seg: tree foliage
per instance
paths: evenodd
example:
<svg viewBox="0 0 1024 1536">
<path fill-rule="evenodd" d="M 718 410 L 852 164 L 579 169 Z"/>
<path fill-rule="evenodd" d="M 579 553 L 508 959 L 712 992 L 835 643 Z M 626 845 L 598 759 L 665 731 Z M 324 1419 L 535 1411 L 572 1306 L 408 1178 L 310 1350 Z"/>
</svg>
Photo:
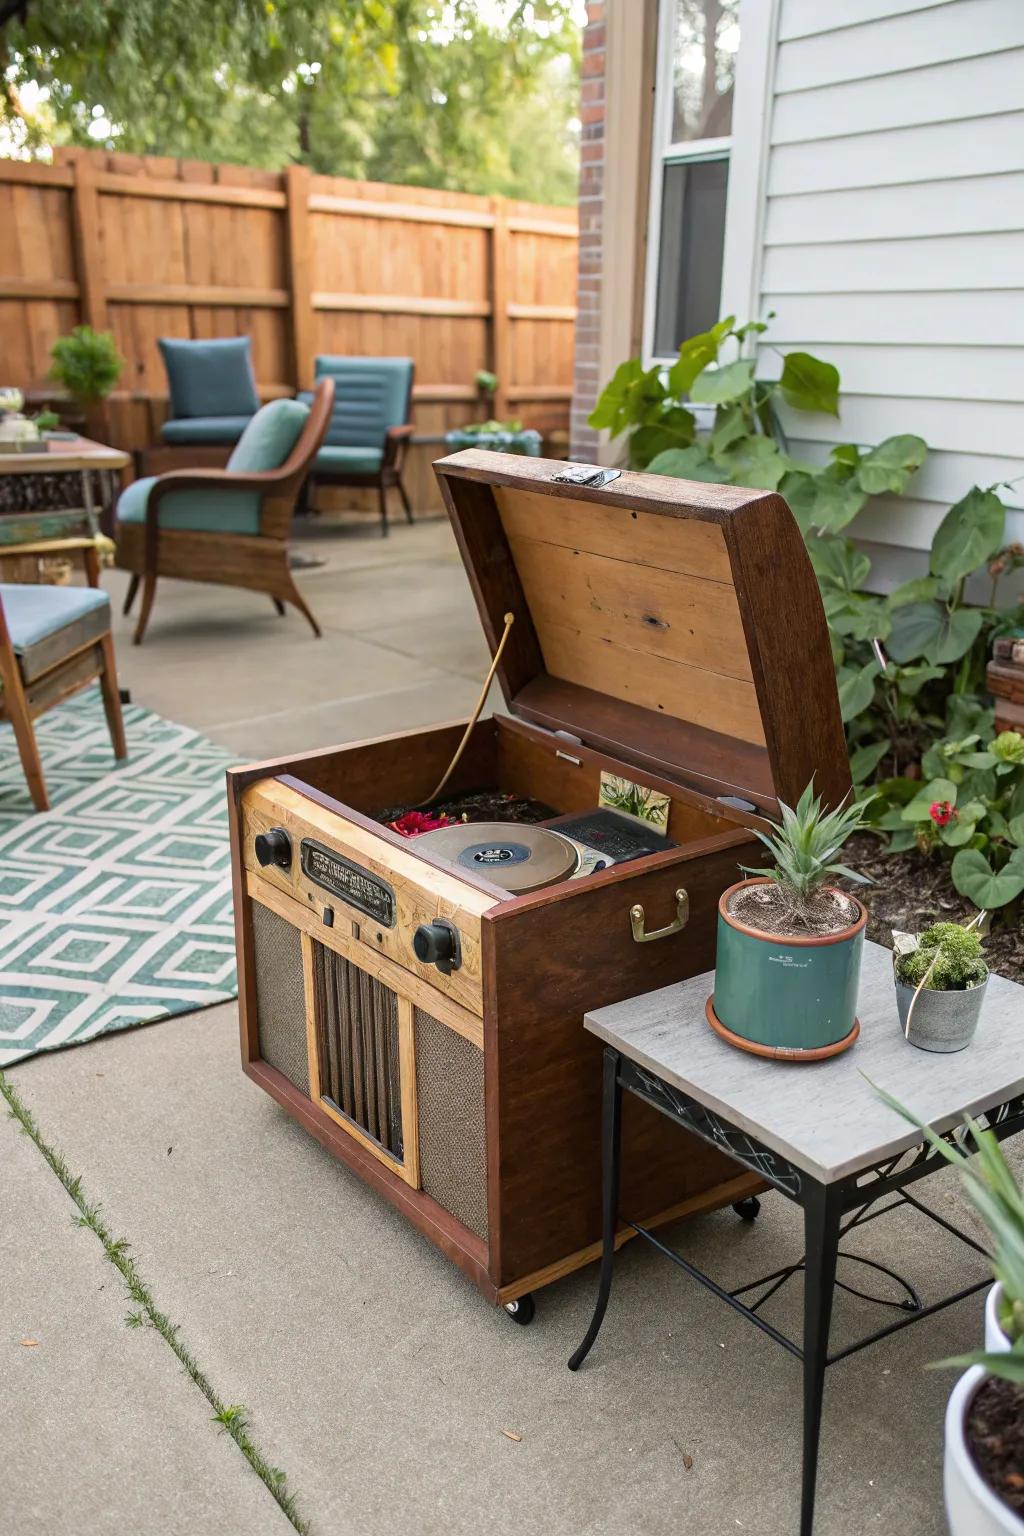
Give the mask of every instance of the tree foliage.
<svg viewBox="0 0 1024 1536">
<path fill-rule="evenodd" d="M 497 0 L 486 8 L 474 0 L 106 0 L 27 0 L 21 11 L 0 25 L 0 71 L 5 81 L 0 122 L 16 146 L 63 142 L 278 168 L 298 160 L 323 173 L 565 202 L 576 195 L 575 120 L 579 57 L 578 0 Z"/>
</svg>

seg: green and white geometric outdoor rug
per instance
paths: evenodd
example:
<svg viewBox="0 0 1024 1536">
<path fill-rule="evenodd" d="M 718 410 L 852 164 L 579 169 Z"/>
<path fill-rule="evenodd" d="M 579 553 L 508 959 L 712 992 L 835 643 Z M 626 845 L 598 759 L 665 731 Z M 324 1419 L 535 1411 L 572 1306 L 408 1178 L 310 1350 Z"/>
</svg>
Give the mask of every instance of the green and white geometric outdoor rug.
<svg viewBox="0 0 1024 1536">
<path fill-rule="evenodd" d="M 35 725 L 52 809 L 39 815 L 33 811 L 10 726 L 0 726 L 0 1067 L 109 1032 L 201 1008 L 237 996 L 224 771 L 235 759 L 193 731 L 132 704 L 124 709 L 129 758 L 119 766 L 113 757 L 99 690 L 95 686 L 42 717 Z"/>
</svg>

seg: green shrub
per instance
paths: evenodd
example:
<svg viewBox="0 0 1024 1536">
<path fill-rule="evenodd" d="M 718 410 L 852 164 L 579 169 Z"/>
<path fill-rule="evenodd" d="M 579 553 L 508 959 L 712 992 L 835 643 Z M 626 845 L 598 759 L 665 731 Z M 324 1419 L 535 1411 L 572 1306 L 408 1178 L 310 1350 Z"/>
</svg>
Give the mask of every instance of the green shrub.
<svg viewBox="0 0 1024 1536">
<path fill-rule="evenodd" d="M 926 990 L 943 991 L 965 990 L 983 982 L 988 974 L 980 938 L 975 929 L 968 929 L 954 923 L 936 923 L 920 934 L 918 949 L 898 955 L 895 968 L 898 981 L 917 988 L 923 983 Z"/>
<path fill-rule="evenodd" d="M 996 486 L 972 488 L 944 517 L 929 552 L 927 572 L 884 595 L 867 590 L 872 563 L 844 531 L 877 494 L 901 495 L 928 452 L 922 438 L 900 433 L 872 447 L 849 443 L 833 447 L 825 464 L 812 464 L 791 456 L 779 409 L 837 416 L 841 377 L 833 366 L 803 351 L 786 354 L 778 379 L 759 378 L 755 359 L 741 355 L 751 340 L 766 330 L 764 321 L 738 326 L 730 317 L 683 343 L 672 367 L 644 369 L 639 358 L 621 364 L 589 417 L 592 425 L 622 436 L 631 466 L 689 479 L 777 490 L 787 499 L 805 538 L 826 611 L 854 782 L 860 796 L 873 795 L 869 821 L 896 852 L 914 847 L 950 860 L 955 888 L 981 908 L 1003 908 L 1024 893 L 1024 741 L 1013 732 L 996 739 L 985 691 L 985 671 L 994 637 L 1024 624 L 1024 607 L 1002 611 L 997 604 L 1000 580 L 1024 565 L 1024 546 L 1005 546 L 1005 509 Z M 976 572 L 990 578 L 988 603 L 974 606 L 965 601 L 967 581 Z M 690 403 L 714 406 L 712 430 L 700 438 Z M 722 352 L 733 344 L 738 355 L 727 361 Z"/>
<path fill-rule="evenodd" d="M 85 324 L 74 328 L 69 335 L 58 338 L 51 350 L 50 380 L 67 390 L 72 399 L 83 406 L 95 404 L 108 397 L 120 377 L 124 364 L 111 332 L 98 332 Z"/>
</svg>

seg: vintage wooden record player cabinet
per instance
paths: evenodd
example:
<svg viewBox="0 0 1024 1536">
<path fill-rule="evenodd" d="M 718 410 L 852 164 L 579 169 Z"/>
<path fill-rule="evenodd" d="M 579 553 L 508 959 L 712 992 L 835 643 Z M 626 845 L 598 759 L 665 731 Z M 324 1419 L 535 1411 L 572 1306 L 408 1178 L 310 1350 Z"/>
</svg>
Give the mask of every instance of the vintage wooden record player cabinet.
<svg viewBox="0 0 1024 1536">
<path fill-rule="evenodd" d="M 509 1305 L 599 1253 L 601 1047 L 582 1027 L 583 1012 L 705 971 L 714 963 L 716 900 L 742 863 L 761 862 L 750 828 L 782 798 L 791 804 L 811 778 L 832 804 L 849 790 L 847 759 L 824 615 L 801 536 L 782 498 L 755 491 L 626 473 L 602 488 L 560 483 L 566 464 L 467 450 L 435 466 L 492 653 L 514 615 L 498 674 L 510 712 L 475 725 L 447 792 L 491 787 L 533 797 L 562 814 L 596 809 L 602 769 L 669 796 L 668 849 L 513 897 L 481 873 L 448 863 L 378 819 L 384 807 L 421 806 L 449 764 L 465 725 L 446 725 L 231 771 L 230 776 L 244 1070 L 342 1161 L 393 1203 L 496 1303 Z M 758 1186 L 702 1141 L 681 1148 L 678 1129 L 635 1099 L 627 1105 L 622 1157 L 623 1206 L 657 1221 L 738 1202 Z"/>
</svg>

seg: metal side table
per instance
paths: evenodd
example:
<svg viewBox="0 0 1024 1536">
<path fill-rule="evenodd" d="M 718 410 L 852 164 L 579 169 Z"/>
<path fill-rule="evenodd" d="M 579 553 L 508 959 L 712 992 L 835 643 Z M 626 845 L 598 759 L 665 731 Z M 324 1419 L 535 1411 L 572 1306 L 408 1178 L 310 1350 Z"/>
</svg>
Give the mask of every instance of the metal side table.
<svg viewBox="0 0 1024 1536">
<path fill-rule="evenodd" d="M 714 984 L 714 972 L 586 1015 L 586 1027 L 604 1041 L 603 1146 L 603 1249 L 597 1303 L 592 1323 L 568 1366 L 578 1370 L 596 1340 L 608 1305 L 619 1220 L 803 1362 L 803 1439 L 801 1536 L 812 1534 L 825 1369 L 859 1350 L 990 1285 L 991 1276 L 927 1304 L 903 1278 L 885 1269 L 906 1290 L 899 1317 L 862 1339 L 829 1353 L 834 1288 L 857 1289 L 837 1277 L 837 1258 L 872 1263 L 839 1250 L 851 1229 L 906 1204 L 980 1253 L 984 1251 L 972 1237 L 917 1200 L 909 1187 L 947 1164 L 873 1089 L 882 1087 L 937 1131 L 963 1144 L 965 1113 L 988 1125 L 1000 1140 L 1024 1130 L 1024 987 L 993 975 L 973 1045 L 955 1055 L 926 1053 L 905 1042 L 897 1018 L 890 951 L 869 942 L 865 947 L 858 1012 L 862 1032 L 854 1049 L 825 1061 L 803 1064 L 768 1061 L 731 1047 L 709 1029 L 703 1011 Z M 730 1291 L 618 1210 L 622 1091 L 635 1094 L 760 1177 L 804 1210 L 805 1252 L 803 1260 Z M 788 1338 L 760 1313 L 765 1302 L 800 1269 L 805 1271 L 802 1342 Z"/>
</svg>

